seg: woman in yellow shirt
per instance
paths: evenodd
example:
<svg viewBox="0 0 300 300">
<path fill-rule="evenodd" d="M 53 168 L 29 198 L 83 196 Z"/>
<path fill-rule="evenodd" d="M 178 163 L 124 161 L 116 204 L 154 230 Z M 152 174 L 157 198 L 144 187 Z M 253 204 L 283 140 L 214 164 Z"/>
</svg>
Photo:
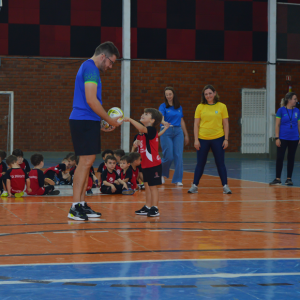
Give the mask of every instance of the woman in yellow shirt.
<svg viewBox="0 0 300 300">
<path fill-rule="evenodd" d="M 201 96 L 201 103 L 197 106 L 194 119 L 194 136 L 195 140 L 194 145 L 197 151 L 197 164 L 195 170 L 193 184 L 188 193 L 198 193 L 198 185 L 206 163 L 209 150 L 212 149 L 212 150 L 217 168 L 222 184 L 224 194 L 230 194 L 232 193 L 227 184 L 227 172 L 224 161 L 225 155 L 225 150 L 228 146 L 229 125 L 228 118 L 228 113 L 226 105 L 220 102 L 219 101 L 219 97 L 215 89 L 212 85 L 206 85 L 203 90 Z"/>
</svg>

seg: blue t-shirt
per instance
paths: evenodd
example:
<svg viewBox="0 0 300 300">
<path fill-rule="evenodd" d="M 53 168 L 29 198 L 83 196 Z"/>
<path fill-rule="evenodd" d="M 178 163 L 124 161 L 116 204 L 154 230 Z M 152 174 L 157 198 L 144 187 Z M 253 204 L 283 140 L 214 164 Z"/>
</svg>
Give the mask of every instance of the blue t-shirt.
<svg viewBox="0 0 300 300">
<path fill-rule="evenodd" d="M 298 123 L 300 119 L 300 113 L 298 108 L 290 109 L 285 108 L 287 107 L 282 107 L 277 110 L 276 118 L 277 118 L 281 119 L 279 137 L 279 139 L 290 140 L 299 140 Z"/>
<path fill-rule="evenodd" d="M 177 109 L 174 108 L 174 106 L 170 106 L 167 108 L 165 103 L 164 103 L 160 105 L 159 110 L 162 114 L 164 117 L 164 121 L 169 123 L 174 126 L 181 126 L 181 118 L 183 118 L 183 111 L 181 106 Z M 163 126 L 162 124 L 161 126 Z"/>
<path fill-rule="evenodd" d="M 85 91 L 85 83 L 93 83 L 97 85 L 97 98 L 102 105 L 102 86 L 99 69 L 96 66 L 93 60 L 89 59 L 82 64 L 79 69 L 76 77 L 75 84 L 73 103 L 73 111 L 71 112 L 70 119 L 79 120 L 89 120 L 100 121 L 101 118 L 94 112 L 88 104 L 86 100 Z"/>
</svg>

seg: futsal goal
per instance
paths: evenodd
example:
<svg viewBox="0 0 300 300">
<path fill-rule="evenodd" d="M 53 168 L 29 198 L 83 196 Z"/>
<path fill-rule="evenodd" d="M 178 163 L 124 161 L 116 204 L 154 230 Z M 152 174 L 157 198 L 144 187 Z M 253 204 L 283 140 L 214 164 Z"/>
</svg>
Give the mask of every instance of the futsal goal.
<svg viewBox="0 0 300 300">
<path fill-rule="evenodd" d="M 13 150 L 14 127 L 14 92 L 12 91 L 0 91 L 0 149 L 1 149 L 7 152 L 7 156 L 11 154 Z"/>
</svg>

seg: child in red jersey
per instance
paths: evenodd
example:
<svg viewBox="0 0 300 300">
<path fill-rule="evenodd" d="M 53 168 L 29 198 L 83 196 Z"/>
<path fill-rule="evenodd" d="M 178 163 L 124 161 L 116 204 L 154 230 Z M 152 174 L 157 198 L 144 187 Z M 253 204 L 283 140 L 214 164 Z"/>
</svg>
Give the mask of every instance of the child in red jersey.
<svg viewBox="0 0 300 300">
<path fill-rule="evenodd" d="M 9 168 L 5 175 L 4 186 L 6 191 L 7 189 L 7 194 L 6 196 L 10 197 L 14 195 L 17 198 L 22 197 L 24 194 L 24 189 L 26 184 L 27 189 L 28 193 L 32 191 L 30 187 L 30 180 L 27 173 L 23 170 L 17 162 L 18 160 L 16 156 L 12 155 L 11 155 L 7 157 L 6 161 L 10 169 Z"/>
<path fill-rule="evenodd" d="M 7 166 L 5 162 L 2 160 L 4 160 L 6 156 L 6 152 L 2 150 L 0 150 L 0 193 L 4 192 L 3 191 L 2 177 L 4 176 L 7 170 Z"/>
<path fill-rule="evenodd" d="M 105 164 L 105 160 L 108 155 L 112 155 L 113 157 L 114 153 L 112 150 L 108 149 L 107 149 L 102 152 L 102 157 L 103 161 L 99 166 L 97 172 L 97 178 L 99 182 L 100 185 L 101 179 L 101 175 L 106 168 Z"/>
<path fill-rule="evenodd" d="M 120 176 L 121 172 L 122 172 L 122 168 L 120 166 L 120 161 L 121 157 L 125 156 L 125 151 L 121 149 L 117 149 L 119 150 L 115 150 L 114 153 L 115 158 L 116 156 L 117 162 L 115 170 L 116 170 L 119 176 Z"/>
<path fill-rule="evenodd" d="M 120 175 L 120 179 L 127 184 L 128 189 L 123 189 L 122 194 L 125 195 L 130 195 L 134 194 L 136 187 L 136 181 L 137 180 L 133 180 L 133 174 L 132 169 L 130 165 L 130 160 L 129 156 L 128 156 L 124 155 L 126 156 L 121 157 L 120 162 L 120 166 L 122 170 Z"/>
<path fill-rule="evenodd" d="M 44 159 L 42 155 L 40 154 L 35 154 L 31 156 L 31 162 L 34 167 L 29 173 L 28 175 L 30 180 L 30 185 L 31 191 L 30 193 L 27 189 L 27 194 L 30 195 L 59 195 L 61 191 L 55 190 L 54 189 L 54 182 L 49 179 L 45 179 L 45 175 L 41 169 L 44 165 Z M 45 186 L 44 187 L 45 183 L 49 184 Z"/>
<path fill-rule="evenodd" d="M 23 158 L 23 151 L 19 149 L 15 149 L 12 153 L 12 155 L 16 156 L 18 161 L 17 162 L 23 170 L 27 173 L 31 170 L 30 166 L 27 160 Z"/>
<path fill-rule="evenodd" d="M 158 205 L 159 199 L 157 186 L 162 184 L 161 179 L 162 172 L 161 159 L 158 151 L 159 145 L 158 136 L 158 132 L 156 128 L 162 121 L 162 114 L 157 110 L 152 108 L 148 108 L 144 110 L 144 114 L 142 115 L 140 120 L 141 124 L 134 120 L 130 118 L 124 118 L 124 122 L 130 122 L 140 132 L 145 134 L 140 136 L 140 141 L 139 148 L 142 159 L 143 177 L 145 187 L 146 195 L 146 205 L 143 206 L 143 208 L 135 212 L 136 214 L 141 215 L 146 215 L 150 217 L 155 217 L 161 215 L 159 214 Z"/>
<path fill-rule="evenodd" d="M 55 177 L 59 179 L 57 180 L 62 180 L 63 178 L 63 174 L 62 172 L 66 171 L 68 165 L 68 161 L 67 160 L 63 160 L 63 162 L 55 166 L 48 168 L 44 171 L 45 178 L 48 178 L 52 180 L 53 181 L 55 181 Z"/>
<path fill-rule="evenodd" d="M 123 181 L 121 180 L 119 175 L 118 174 L 115 169 L 116 163 L 117 161 L 115 157 L 111 155 L 108 155 L 105 160 L 105 163 L 106 169 L 102 172 L 101 177 L 101 185 L 100 189 L 101 193 L 106 194 L 118 194 L 122 193 L 122 190 L 125 189 L 127 190 L 127 184 Z"/>
<path fill-rule="evenodd" d="M 132 188 L 135 190 L 139 190 L 138 185 L 140 179 L 142 183 L 143 182 L 143 178 L 141 168 L 140 166 L 141 162 L 141 155 L 137 152 L 133 152 L 129 154 L 129 160 L 131 165 L 132 175 Z"/>
</svg>

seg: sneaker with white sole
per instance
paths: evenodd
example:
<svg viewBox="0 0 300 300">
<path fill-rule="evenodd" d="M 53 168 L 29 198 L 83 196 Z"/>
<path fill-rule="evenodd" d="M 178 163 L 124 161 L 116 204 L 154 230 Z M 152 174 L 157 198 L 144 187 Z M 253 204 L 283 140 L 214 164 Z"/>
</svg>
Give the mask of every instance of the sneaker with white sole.
<svg viewBox="0 0 300 300">
<path fill-rule="evenodd" d="M 148 217 L 155 217 L 160 216 L 160 214 L 158 208 L 154 206 L 152 206 L 147 214 Z"/>
<path fill-rule="evenodd" d="M 24 192 L 19 192 L 21 193 L 16 193 L 14 194 L 15 198 L 21 198 L 24 194 Z"/>
<path fill-rule="evenodd" d="M 223 187 L 223 194 L 232 194 L 232 192 L 227 184 L 226 183 Z"/>
<path fill-rule="evenodd" d="M 132 189 L 123 189 L 122 192 L 123 195 L 132 195 L 136 192 Z"/>
<path fill-rule="evenodd" d="M 194 184 L 193 183 L 190 189 L 189 189 L 188 193 L 198 193 L 198 187 Z"/>
<path fill-rule="evenodd" d="M 275 178 L 272 182 L 269 183 L 269 185 L 281 185 L 282 183 L 280 182 L 282 181 Z"/>
<path fill-rule="evenodd" d="M 135 211 L 135 214 L 140 215 L 147 215 L 150 209 L 145 205 L 139 210 Z"/>
<path fill-rule="evenodd" d="M 181 182 L 177 182 L 176 185 L 179 186 L 183 186 L 183 183 Z"/>
<path fill-rule="evenodd" d="M 79 203 L 74 206 L 73 208 L 73 205 L 70 209 L 68 216 L 68 218 L 75 220 L 82 221 L 86 221 L 88 220 L 88 216 L 86 214 L 83 209 L 83 206 Z"/>
<path fill-rule="evenodd" d="M 3 191 L 1 195 L 1 197 L 8 197 L 8 192 L 7 191 Z"/>
<path fill-rule="evenodd" d="M 96 212 L 89 207 L 86 202 L 84 203 L 86 204 L 82 205 L 82 209 L 85 214 L 86 214 L 88 218 L 99 218 L 101 217 L 101 213 L 100 212 Z"/>
</svg>

